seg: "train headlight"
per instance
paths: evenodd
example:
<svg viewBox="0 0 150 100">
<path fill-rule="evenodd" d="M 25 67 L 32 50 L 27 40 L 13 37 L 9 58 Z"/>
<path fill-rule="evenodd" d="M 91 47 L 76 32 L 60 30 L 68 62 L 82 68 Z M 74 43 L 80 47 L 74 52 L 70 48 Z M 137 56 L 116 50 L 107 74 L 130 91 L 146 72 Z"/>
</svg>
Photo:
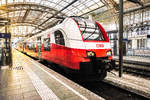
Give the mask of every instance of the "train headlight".
<svg viewBox="0 0 150 100">
<path fill-rule="evenodd" d="M 109 51 L 107 51 L 106 55 L 108 56 L 112 56 L 112 53 L 110 49 Z"/>
<path fill-rule="evenodd" d="M 92 57 L 96 56 L 95 52 L 91 51 L 87 51 L 87 57 Z"/>
</svg>

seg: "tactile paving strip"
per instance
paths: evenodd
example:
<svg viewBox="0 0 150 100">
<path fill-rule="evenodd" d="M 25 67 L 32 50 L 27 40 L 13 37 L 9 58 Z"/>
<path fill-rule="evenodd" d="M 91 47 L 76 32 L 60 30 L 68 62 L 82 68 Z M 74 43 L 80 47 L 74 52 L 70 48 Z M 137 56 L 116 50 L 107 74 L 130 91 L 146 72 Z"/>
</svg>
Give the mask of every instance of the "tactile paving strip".
<svg viewBox="0 0 150 100">
<path fill-rule="evenodd" d="M 41 96 L 42 100 L 60 100 L 53 92 L 52 90 L 47 87 L 47 85 L 45 85 L 45 83 L 41 80 L 40 79 L 31 69 L 26 66 L 25 67 L 26 63 L 24 63 L 24 71 L 27 73 L 31 80 L 33 84 L 40 96 Z"/>
</svg>

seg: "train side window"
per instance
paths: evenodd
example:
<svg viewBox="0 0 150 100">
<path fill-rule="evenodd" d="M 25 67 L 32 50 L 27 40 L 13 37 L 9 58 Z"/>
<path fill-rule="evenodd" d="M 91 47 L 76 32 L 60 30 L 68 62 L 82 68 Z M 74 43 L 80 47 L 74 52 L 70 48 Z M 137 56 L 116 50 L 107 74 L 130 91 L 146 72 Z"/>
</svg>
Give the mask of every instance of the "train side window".
<svg viewBox="0 0 150 100">
<path fill-rule="evenodd" d="M 65 45 L 64 37 L 61 31 L 58 30 L 54 32 L 55 36 L 55 40 L 56 44 L 63 45 Z"/>
<path fill-rule="evenodd" d="M 28 43 L 28 49 L 31 50 L 32 50 L 32 44 L 30 43 Z"/>
<path fill-rule="evenodd" d="M 44 38 L 44 50 L 46 51 L 50 51 L 50 38 Z"/>
</svg>

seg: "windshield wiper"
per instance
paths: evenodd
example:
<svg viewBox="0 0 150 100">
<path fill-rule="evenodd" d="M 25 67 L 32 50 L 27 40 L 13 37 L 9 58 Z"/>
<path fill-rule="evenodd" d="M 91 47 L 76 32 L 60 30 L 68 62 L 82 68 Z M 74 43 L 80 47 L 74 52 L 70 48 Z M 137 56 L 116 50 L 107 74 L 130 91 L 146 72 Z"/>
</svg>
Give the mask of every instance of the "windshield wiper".
<svg viewBox="0 0 150 100">
<path fill-rule="evenodd" d="M 97 28 L 97 25 L 95 29 L 93 33 L 92 31 L 92 34 L 86 38 L 84 39 L 86 40 L 94 34 Z"/>
<path fill-rule="evenodd" d="M 85 25 L 85 29 L 83 26 L 84 30 L 83 32 L 82 30 L 82 36 L 84 34 L 87 27 L 87 25 L 85 21 L 84 20 Z M 80 25 L 79 27 L 81 28 Z"/>
</svg>

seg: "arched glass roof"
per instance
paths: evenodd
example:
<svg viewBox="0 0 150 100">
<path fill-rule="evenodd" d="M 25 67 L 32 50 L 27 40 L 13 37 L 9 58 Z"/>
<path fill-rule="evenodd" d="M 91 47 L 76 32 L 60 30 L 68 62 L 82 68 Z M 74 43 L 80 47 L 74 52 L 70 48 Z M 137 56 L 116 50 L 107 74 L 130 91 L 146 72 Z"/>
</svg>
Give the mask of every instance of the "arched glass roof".
<svg viewBox="0 0 150 100">
<path fill-rule="evenodd" d="M 46 29 L 50 27 L 57 22 L 58 19 L 54 17 L 59 16 L 79 16 L 86 13 L 91 11 L 92 10 L 97 9 L 101 7 L 104 7 L 104 4 L 100 1 L 102 0 L 1 0 L 0 3 L 0 18 L 3 18 L 10 19 L 11 30 L 10 28 L 10 30 L 13 35 L 14 33 L 16 37 L 17 35 L 15 34 L 23 34 L 23 35 L 25 34 L 21 32 L 18 30 L 23 30 L 27 33 L 26 34 L 33 34 L 38 31 Z M 20 27 L 24 26 L 33 27 L 28 29 L 31 31 L 28 31 L 24 30 L 27 28 L 20 28 Z M 4 28 L 0 29 L 0 30 L 4 30 Z M 19 28 L 15 28 L 16 27 L 17 27 Z M 16 31 L 13 31 L 14 30 Z"/>
<path fill-rule="evenodd" d="M 0 18 L 9 19 L 10 21 L 10 27 L 9 31 L 15 36 L 26 36 L 29 34 L 33 34 L 37 32 L 41 31 L 50 27 L 54 25 L 59 19 L 55 18 L 58 16 L 64 17 L 67 16 L 81 16 L 86 15 L 92 12 L 96 13 L 104 14 L 102 13 L 108 10 L 113 9 L 117 12 L 119 5 L 118 6 L 119 0 L 0 0 Z M 4 27 L 1 27 L 0 25 L 0 31 L 4 31 Z M 148 2 L 150 0 L 143 0 L 144 2 Z M 126 0 L 123 1 L 126 2 Z"/>
<path fill-rule="evenodd" d="M 55 22 L 53 17 L 58 16 L 74 16 L 81 15 L 92 10 L 102 6 L 105 5 L 99 0 L 11 0 L 5 1 L 7 0 L 1 0 L 0 3 L 1 7 L 0 8 L 0 17 L 5 17 L 11 19 L 11 24 L 22 23 L 27 23 L 37 25 L 41 28 L 49 27 L 46 25 L 50 23 L 53 24 L 52 22 Z"/>
</svg>

